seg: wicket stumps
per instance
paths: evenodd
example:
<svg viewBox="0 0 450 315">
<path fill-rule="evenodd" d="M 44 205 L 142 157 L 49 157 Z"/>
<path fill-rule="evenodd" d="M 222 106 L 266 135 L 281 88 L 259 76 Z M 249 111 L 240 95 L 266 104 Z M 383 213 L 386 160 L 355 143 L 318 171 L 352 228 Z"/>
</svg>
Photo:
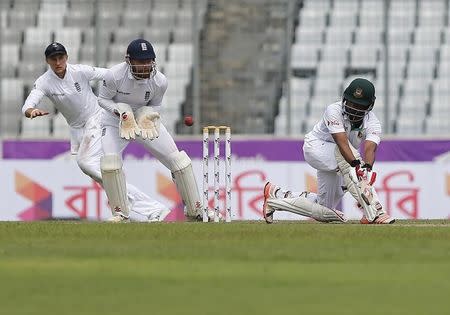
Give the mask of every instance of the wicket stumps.
<svg viewBox="0 0 450 315">
<path fill-rule="evenodd" d="M 225 216 L 225 222 L 231 222 L 231 128 L 227 126 L 207 126 L 203 128 L 203 208 L 203 222 L 208 222 L 208 212 L 209 208 L 208 204 L 209 198 L 209 181 L 208 177 L 209 145 L 209 130 L 214 130 L 214 222 L 219 222 L 220 218 L 219 200 L 220 192 L 220 183 L 219 179 L 220 167 L 220 133 L 222 130 L 225 134 L 225 189 L 226 193 L 225 204 L 226 209 Z"/>
</svg>

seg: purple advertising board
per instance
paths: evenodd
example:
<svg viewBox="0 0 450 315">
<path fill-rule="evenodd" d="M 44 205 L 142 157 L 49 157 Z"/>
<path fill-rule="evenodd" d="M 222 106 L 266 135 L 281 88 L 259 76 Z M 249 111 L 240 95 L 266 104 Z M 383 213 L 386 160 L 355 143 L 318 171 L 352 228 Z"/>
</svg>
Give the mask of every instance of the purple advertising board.
<svg viewBox="0 0 450 315">
<path fill-rule="evenodd" d="M 240 137 L 232 140 L 232 151 L 234 158 L 241 159 L 255 158 L 256 159 L 270 161 L 304 161 L 302 149 L 303 139 L 292 139 L 262 138 L 260 139 Z M 416 162 L 421 161 L 432 161 L 439 157 L 450 153 L 450 139 L 428 140 L 424 139 L 408 140 L 387 139 L 381 142 L 378 148 L 377 155 L 377 161 L 412 161 Z M 15 140 L 4 140 L 2 143 L 2 159 L 53 159 L 63 154 L 67 153 L 70 149 L 70 145 L 68 141 L 37 141 Z M 200 138 L 198 139 L 179 139 L 176 141 L 180 150 L 184 150 L 194 159 L 202 159 L 202 143 Z M 131 142 L 124 152 L 124 157 L 134 159 L 147 159 L 153 157 L 140 144 Z"/>
</svg>

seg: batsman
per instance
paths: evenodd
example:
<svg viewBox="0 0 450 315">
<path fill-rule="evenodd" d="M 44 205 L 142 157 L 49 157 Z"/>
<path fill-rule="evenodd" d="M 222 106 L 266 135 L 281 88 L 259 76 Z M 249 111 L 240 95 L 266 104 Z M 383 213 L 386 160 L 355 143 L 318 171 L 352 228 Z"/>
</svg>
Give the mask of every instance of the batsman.
<svg viewBox="0 0 450 315">
<path fill-rule="evenodd" d="M 381 125 L 377 117 L 372 111 L 375 101 L 375 86 L 369 81 L 362 78 L 357 78 L 350 83 L 343 93 L 342 100 L 327 106 L 322 118 L 305 137 L 303 148 L 304 156 L 307 163 L 317 170 L 318 190 L 317 194 L 309 192 L 295 193 L 284 191 L 279 187 L 269 182 L 264 187 L 264 197 L 263 214 L 267 223 L 273 223 L 273 216 L 276 211 L 288 211 L 316 219 L 323 222 L 340 221 L 345 221 L 343 212 L 334 209 L 340 202 L 347 191 L 355 198 L 363 216 L 360 222 L 364 224 L 389 224 L 395 221 L 382 206 L 373 185 L 376 179 L 376 174 L 373 170 L 376 155 L 376 151 L 381 139 Z M 359 154 L 358 149 L 363 145 L 364 158 Z"/>
</svg>

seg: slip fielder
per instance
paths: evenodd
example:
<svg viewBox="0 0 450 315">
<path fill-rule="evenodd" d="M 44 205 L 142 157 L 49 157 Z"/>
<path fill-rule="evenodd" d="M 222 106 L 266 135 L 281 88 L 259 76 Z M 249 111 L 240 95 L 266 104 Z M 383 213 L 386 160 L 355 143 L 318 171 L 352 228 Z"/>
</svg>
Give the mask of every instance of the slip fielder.
<svg viewBox="0 0 450 315">
<path fill-rule="evenodd" d="M 62 44 L 56 42 L 49 45 L 45 51 L 46 61 L 50 67 L 46 72 L 35 81 L 34 87 L 27 98 L 22 108 L 23 114 L 27 117 L 33 119 L 39 116 L 43 116 L 49 113 L 39 109 L 39 104 L 44 96 L 47 96 L 66 119 L 70 129 L 72 154 L 76 154 L 76 161 L 81 170 L 100 184 L 103 185 L 100 168 L 100 159 L 103 154 L 101 146 L 101 130 L 100 119 L 104 110 L 98 105 L 97 98 L 88 82 L 102 80 L 106 74 L 107 69 L 83 65 L 74 65 L 67 63 L 68 57 L 66 49 Z M 170 211 L 166 206 L 148 196 L 132 185 L 128 183 L 124 201 L 131 210 L 130 214 L 133 220 L 142 221 L 162 221 Z"/>
</svg>

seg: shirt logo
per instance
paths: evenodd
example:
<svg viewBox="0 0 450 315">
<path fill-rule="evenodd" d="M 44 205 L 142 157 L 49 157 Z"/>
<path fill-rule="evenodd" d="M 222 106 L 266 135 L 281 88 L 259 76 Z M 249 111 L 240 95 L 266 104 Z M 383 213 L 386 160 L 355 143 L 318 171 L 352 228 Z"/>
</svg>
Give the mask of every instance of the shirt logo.
<svg viewBox="0 0 450 315">
<path fill-rule="evenodd" d="M 330 125 L 333 126 L 338 126 L 341 124 L 337 121 L 327 121 L 327 125 L 330 126 Z"/>
<path fill-rule="evenodd" d="M 79 83 L 77 82 L 74 83 L 75 89 L 78 91 L 76 92 L 81 92 L 81 87 Z"/>
<path fill-rule="evenodd" d="M 52 93 L 51 96 L 55 97 L 56 96 L 65 96 L 65 93 Z"/>
<path fill-rule="evenodd" d="M 144 96 L 145 101 L 148 101 L 150 97 L 150 92 L 148 91 L 145 92 L 145 98 Z"/>
<path fill-rule="evenodd" d="M 107 85 L 105 80 L 102 80 L 104 88 L 105 87 L 107 86 Z"/>
<path fill-rule="evenodd" d="M 354 97 L 357 98 L 362 98 L 363 96 L 363 90 L 359 87 L 358 86 L 353 94 Z"/>
<path fill-rule="evenodd" d="M 117 90 L 117 94 L 118 93 L 125 95 L 130 95 L 131 93 L 130 92 L 126 92 Z"/>
<path fill-rule="evenodd" d="M 141 43 L 141 47 L 142 51 L 146 51 L 147 50 L 147 46 L 146 43 Z"/>
</svg>

